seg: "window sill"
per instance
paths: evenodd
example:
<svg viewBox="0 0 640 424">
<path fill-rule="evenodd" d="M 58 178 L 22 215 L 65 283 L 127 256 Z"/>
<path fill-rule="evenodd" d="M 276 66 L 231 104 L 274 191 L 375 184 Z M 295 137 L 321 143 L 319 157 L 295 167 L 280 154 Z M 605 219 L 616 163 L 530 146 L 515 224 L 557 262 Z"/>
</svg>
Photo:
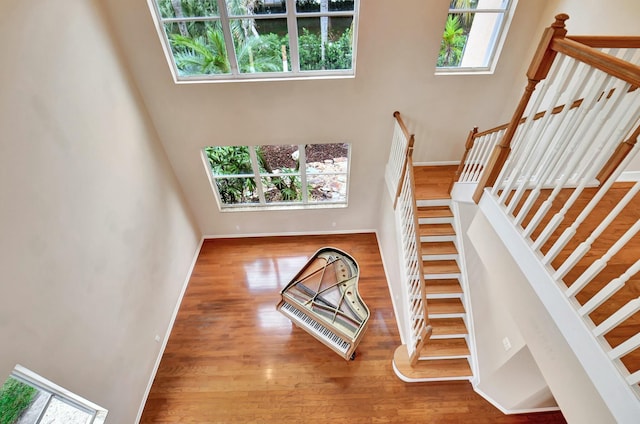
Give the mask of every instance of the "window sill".
<svg viewBox="0 0 640 424">
<path fill-rule="evenodd" d="M 229 207 L 219 208 L 220 212 L 226 213 L 231 212 L 253 212 L 276 211 L 308 210 L 327 209 L 340 209 L 348 207 L 348 203 L 331 203 L 329 204 L 286 205 L 276 205 L 254 206 L 247 206 Z"/>
</svg>

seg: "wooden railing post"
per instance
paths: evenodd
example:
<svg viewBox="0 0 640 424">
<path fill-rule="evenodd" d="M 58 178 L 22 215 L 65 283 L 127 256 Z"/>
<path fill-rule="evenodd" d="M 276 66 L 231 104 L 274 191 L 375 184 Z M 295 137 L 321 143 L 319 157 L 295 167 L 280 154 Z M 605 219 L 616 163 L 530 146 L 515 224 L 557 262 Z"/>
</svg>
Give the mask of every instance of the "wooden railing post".
<svg viewBox="0 0 640 424">
<path fill-rule="evenodd" d="M 549 47 L 555 38 L 565 38 L 567 31 L 565 27 L 565 21 L 570 17 L 565 14 L 560 14 L 555 17 L 555 22 L 545 30 L 539 44 L 533 59 L 527 72 L 528 82 L 521 99 L 515 111 L 507 129 L 501 141 L 497 144 L 492 153 L 487 164 L 487 169 L 484 171 L 473 196 L 473 200 L 478 203 L 485 188 L 491 186 L 495 183 L 500 172 L 511 150 L 510 146 L 519 124 L 530 99 L 537 84 L 546 77 L 549 71 L 557 53 Z"/>
<path fill-rule="evenodd" d="M 602 183 L 608 179 L 634 147 L 635 146 L 640 135 L 640 126 L 638 126 L 630 137 L 630 138 L 624 141 L 620 144 L 596 177 L 599 182 Z"/>
<path fill-rule="evenodd" d="M 478 127 L 474 127 L 469 133 L 468 137 L 465 144 L 465 151 L 459 165 L 457 169 L 454 177 L 449 187 L 448 192 L 451 193 L 454 185 L 459 179 L 463 169 L 465 165 L 466 160 L 470 152 L 474 145 L 475 138 L 478 132 Z"/>
<path fill-rule="evenodd" d="M 406 170 L 406 165 L 410 150 L 412 150 L 414 145 L 415 139 L 414 135 L 410 134 L 401 116 L 399 111 L 395 111 L 393 115 L 397 121 L 407 141 L 404 157 L 402 165 L 402 170 L 400 176 L 398 180 L 396 191 L 394 198 L 393 207 L 395 209 L 397 204 Z"/>
</svg>

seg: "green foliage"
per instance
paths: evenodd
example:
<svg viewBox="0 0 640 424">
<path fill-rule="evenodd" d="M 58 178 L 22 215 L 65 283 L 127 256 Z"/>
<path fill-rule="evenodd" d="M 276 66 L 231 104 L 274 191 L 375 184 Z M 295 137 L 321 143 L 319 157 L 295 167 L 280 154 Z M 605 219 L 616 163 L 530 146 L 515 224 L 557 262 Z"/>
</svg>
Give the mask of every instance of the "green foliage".
<svg viewBox="0 0 640 424">
<path fill-rule="evenodd" d="M 232 175 L 253 174 L 250 160 L 249 151 L 247 146 L 217 146 L 215 147 L 207 147 L 204 149 L 214 175 Z M 222 202 L 226 204 L 243 203 L 251 202 L 255 189 L 255 179 L 246 177 L 244 178 L 216 178 L 216 182 Z"/>
<path fill-rule="evenodd" d="M 192 38 L 177 34 L 171 34 L 170 39 L 174 54 L 176 65 L 180 73 L 185 75 L 206 74 L 218 74 L 230 72 L 230 67 L 226 51 L 223 35 L 220 28 L 210 27 L 207 31 L 206 37 L 200 36 Z"/>
<path fill-rule="evenodd" d="M 461 28 L 459 17 L 449 13 L 446 23 L 437 64 L 438 67 L 452 67 L 459 66 L 467 37 L 464 33 L 462 26 Z"/>
<path fill-rule="evenodd" d="M 11 424 L 15 423 L 25 409 L 29 407 L 38 390 L 34 388 L 11 377 L 10 376 L 0 389 L 0 424 Z"/>
<path fill-rule="evenodd" d="M 348 27 L 338 38 L 335 33 L 329 33 L 328 42 L 325 46 L 325 58 L 323 62 L 322 57 L 322 44 L 320 34 L 311 33 L 307 28 L 303 28 L 302 33 L 299 37 L 299 44 L 300 66 L 301 70 L 323 70 L 350 69 L 352 66 L 352 42 L 351 31 Z"/>
</svg>

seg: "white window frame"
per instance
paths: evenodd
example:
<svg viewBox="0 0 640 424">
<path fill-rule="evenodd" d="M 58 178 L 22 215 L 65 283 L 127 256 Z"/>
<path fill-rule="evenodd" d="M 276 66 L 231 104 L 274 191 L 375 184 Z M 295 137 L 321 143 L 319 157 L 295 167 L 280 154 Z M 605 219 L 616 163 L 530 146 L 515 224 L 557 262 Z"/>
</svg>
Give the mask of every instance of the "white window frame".
<svg viewBox="0 0 640 424">
<path fill-rule="evenodd" d="M 18 364 L 10 375 L 10 377 L 22 382 L 48 395 L 49 397 L 45 406 L 34 424 L 40 423 L 52 398 L 72 406 L 91 415 L 91 419 L 85 424 L 104 424 L 108 411 L 101 407 L 63 388 L 32 371 Z"/>
<path fill-rule="evenodd" d="M 359 0 L 354 0 L 354 11 L 300 12 L 296 12 L 296 0 L 285 0 L 287 13 L 278 13 L 255 15 L 233 15 L 232 19 L 287 19 L 287 26 L 289 41 L 289 63 L 288 71 L 275 72 L 239 73 L 233 40 L 230 34 L 229 17 L 225 0 L 217 0 L 219 16 L 204 17 L 162 18 L 156 0 L 147 0 L 173 79 L 176 84 L 185 83 L 220 82 L 272 80 L 317 79 L 350 78 L 355 77 L 357 36 L 358 32 Z M 164 29 L 164 24 L 171 22 L 186 22 L 189 21 L 220 21 L 222 26 L 231 70 L 231 74 L 215 74 L 184 76 L 179 75 L 168 37 Z M 352 68 L 348 69 L 305 71 L 300 70 L 298 42 L 298 24 L 297 19 L 300 17 L 310 18 L 333 17 L 352 17 L 353 23 Z"/>
<path fill-rule="evenodd" d="M 214 175 L 204 148 L 201 149 L 201 156 L 219 211 L 226 212 L 306 209 L 344 208 L 348 206 L 351 160 L 351 143 L 339 142 L 348 145 L 347 156 L 347 167 L 346 172 L 324 172 L 320 175 L 345 175 L 345 195 L 344 200 L 338 200 L 310 201 L 307 192 L 307 178 L 305 150 L 305 145 L 317 145 L 323 143 L 309 143 L 297 145 L 299 154 L 299 168 L 297 172 L 284 174 L 260 172 L 255 148 L 267 145 L 248 145 L 253 173 L 249 174 Z M 223 203 L 215 179 L 227 179 L 230 178 L 253 178 L 256 185 L 256 189 L 260 202 L 252 203 L 229 204 Z M 267 202 L 262 188 L 262 177 L 280 177 L 287 176 L 299 178 L 301 187 L 301 201 L 287 201 Z"/>
<path fill-rule="evenodd" d="M 447 17 L 453 13 L 457 14 L 462 13 L 473 13 L 477 15 L 484 14 L 494 13 L 502 14 L 502 18 L 499 26 L 488 39 L 482 30 L 474 32 L 473 28 L 477 21 L 474 19 L 469 35 L 465 45 L 460 66 L 454 67 L 436 67 L 435 75 L 442 75 L 479 74 L 492 74 L 495 70 L 499 57 L 507 35 L 510 24 L 514 15 L 518 0 L 507 0 L 504 8 L 468 9 L 450 9 L 447 13 Z M 485 57 L 487 57 L 487 66 L 464 66 L 464 59 L 467 48 L 475 43 L 485 46 Z M 479 7 L 484 0 L 479 0 Z"/>
</svg>

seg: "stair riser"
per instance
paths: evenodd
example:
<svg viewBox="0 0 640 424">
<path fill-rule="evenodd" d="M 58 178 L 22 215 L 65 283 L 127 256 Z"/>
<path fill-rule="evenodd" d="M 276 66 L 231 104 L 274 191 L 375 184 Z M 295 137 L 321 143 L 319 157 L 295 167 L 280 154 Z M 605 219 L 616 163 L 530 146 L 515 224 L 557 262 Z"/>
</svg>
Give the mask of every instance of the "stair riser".
<svg viewBox="0 0 640 424">
<path fill-rule="evenodd" d="M 425 280 L 434 279 L 460 279 L 461 277 L 461 273 L 436 274 L 430 273 L 426 273 L 424 274 L 424 278 Z"/>
<path fill-rule="evenodd" d="M 456 237 L 454 236 L 456 235 L 446 235 L 444 236 L 420 236 L 420 242 L 442 242 L 451 241 L 455 242 Z"/>
<path fill-rule="evenodd" d="M 422 260 L 425 261 L 429 261 L 448 260 L 454 260 L 458 263 L 459 255 L 457 254 L 444 254 L 440 255 L 422 255 Z"/>
<path fill-rule="evenodd" d="M 451 224 L 455 223 L 453 217 L 441 217 L 437 218 L 419 218 L 418 221 L 419 224 Z"/>
<path fill-rule="evenodd" d="M 440 206 L 450 206 L 451 204 L 451 200 L 449 199 L 433 199 L 431 200 L 417 200 L 416 203 L 417 207 Z"/>
</svg>

